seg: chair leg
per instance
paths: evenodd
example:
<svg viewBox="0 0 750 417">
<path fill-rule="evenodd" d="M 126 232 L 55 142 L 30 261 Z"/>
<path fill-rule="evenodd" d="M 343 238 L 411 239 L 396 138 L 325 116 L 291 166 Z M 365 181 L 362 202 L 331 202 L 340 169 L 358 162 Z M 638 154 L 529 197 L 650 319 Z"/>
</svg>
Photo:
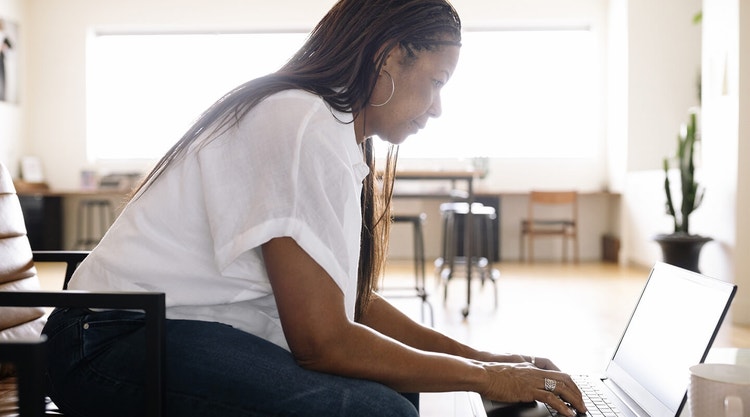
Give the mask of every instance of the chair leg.
<svg viewBox="0 0 750 417">
<path fill-rule="evenodd" d="M 534 235 L 533 233 L 529 233 L 527 237 L 527 241 L 529 246 L 528 249 L 528 262 L 530 263 L 534 263 Z"/>
</svg>

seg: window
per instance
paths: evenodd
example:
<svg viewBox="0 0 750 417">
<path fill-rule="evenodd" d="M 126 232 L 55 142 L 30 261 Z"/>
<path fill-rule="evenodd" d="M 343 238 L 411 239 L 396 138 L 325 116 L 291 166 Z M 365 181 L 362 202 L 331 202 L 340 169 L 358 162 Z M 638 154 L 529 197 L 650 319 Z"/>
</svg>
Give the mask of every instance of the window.
<svg viewBox="0 0 750 417">
<path fill-rule="evenodd" d="M 478 157 L 507 157 L 533 158 L 556 157 L 592 157 L 597 147 L 597 133 L 604 115 L 597 103 L 601 100 L 594 36 L 588 29 L 542 30 L 509 29 L 492 31 L 469 31 L 463 34 L 462 50 L 455 74 L 442 91 L 443 114 L 440 118 L 431 120 L 420 134 L 407 140 L 400 148 L 399 157 L 421 158 Z"/>
<path fill-rule="evenodd" d="M 467 31 L 464 35 L 459 65 L 452 79 L 443 90 L 443 117 L 429 121 L 427 128 L 401 145 L 400 156 L 409 158 L 532 157 L 594 157 L 603 119 L 599 63 L 594 36 L 589 29 L 566 28 L 562 29 L 516 29 Z M 93 37 L 88 54 L 88 148 L 90 160 L 125 159 L 157 159 L 175 142 L 204 109 L 232 88 L 248 80 L 272 72 L 281 65 L 303 44 L 306 33 L 246 33 L 239 34 L 100 34 Z"/>
<path fill-rule="evenodd" d="M 88 49 L 87 100 L 87 143 L 89 160 L 158 159 L 176 142 L 205 109 L 233 88 L 251 79 L 273 72 L 284 64 L 303 43 L 307 35 L 303 33 L 244 33 L 239 34 L 100 34 L 93 37 Z"/>
</svg>

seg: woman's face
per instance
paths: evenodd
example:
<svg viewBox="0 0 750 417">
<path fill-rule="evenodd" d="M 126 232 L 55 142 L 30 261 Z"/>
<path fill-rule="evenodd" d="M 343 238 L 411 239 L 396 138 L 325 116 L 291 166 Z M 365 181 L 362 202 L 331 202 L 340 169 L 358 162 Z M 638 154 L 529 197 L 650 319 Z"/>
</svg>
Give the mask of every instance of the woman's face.
<svg viewBox="0 0 750 417">
<path fill-rule="evenodd" d="M 407 60 L 404 51 L 400 48 L 395 48 L 387 57 L 378 79 L 369 106 L 365 109 L 366 115 L 363 119 L 366 124 L 364 131 L 366 137 L 377 135 L 384 140 L 394 144 L 401 144 L 407 137 L 424 128 L 430 117 L 439 117 L 442 111 L 440 93 L 443 86 L 448 82 L 456 67 L 460 50 L 459 46 L 444 46 L 435 51 L 418 51 L 416 60 Z M 387 102 L 381 106 L 376 105 Z"/>
</svg>

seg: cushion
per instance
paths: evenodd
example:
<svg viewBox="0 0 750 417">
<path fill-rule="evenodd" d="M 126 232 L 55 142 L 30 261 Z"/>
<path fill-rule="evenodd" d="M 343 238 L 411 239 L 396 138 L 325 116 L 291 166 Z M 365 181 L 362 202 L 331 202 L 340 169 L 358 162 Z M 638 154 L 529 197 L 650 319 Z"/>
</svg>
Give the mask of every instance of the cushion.
<svg viewBox="0 0 750 417">
<path fill-rule="evenodd" d="M 33 262 L 32 252 L 27 236 L 20 204 L 10 175 L 6 167 L 0 164 L 0 291 L 37 291 L 41 289 Z M 9 340 L 25 339 L 39 337 L 45 311 L 41 308 L 0 308 L 0 341 Z"/>
</svg>

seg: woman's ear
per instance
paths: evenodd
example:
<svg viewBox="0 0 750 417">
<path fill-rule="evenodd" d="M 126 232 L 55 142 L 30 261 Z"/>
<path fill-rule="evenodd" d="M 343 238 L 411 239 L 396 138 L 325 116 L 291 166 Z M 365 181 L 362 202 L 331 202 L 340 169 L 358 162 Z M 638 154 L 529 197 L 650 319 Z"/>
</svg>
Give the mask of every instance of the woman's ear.
<svg viewBox="0 0 750 417">
<path fill-rule="evenodd" d="M 400 44 L 396 44 L 393 48 L 390 49 L 384 58 L 383 63 L 383 69 L 387 69 L 392 68 L 402 62 L 405 53 L 403 49 Z M 385 50 L 386 46 L 385 45 L 381 47 L 377 56 L 379 56 Z"/>
</svg>

